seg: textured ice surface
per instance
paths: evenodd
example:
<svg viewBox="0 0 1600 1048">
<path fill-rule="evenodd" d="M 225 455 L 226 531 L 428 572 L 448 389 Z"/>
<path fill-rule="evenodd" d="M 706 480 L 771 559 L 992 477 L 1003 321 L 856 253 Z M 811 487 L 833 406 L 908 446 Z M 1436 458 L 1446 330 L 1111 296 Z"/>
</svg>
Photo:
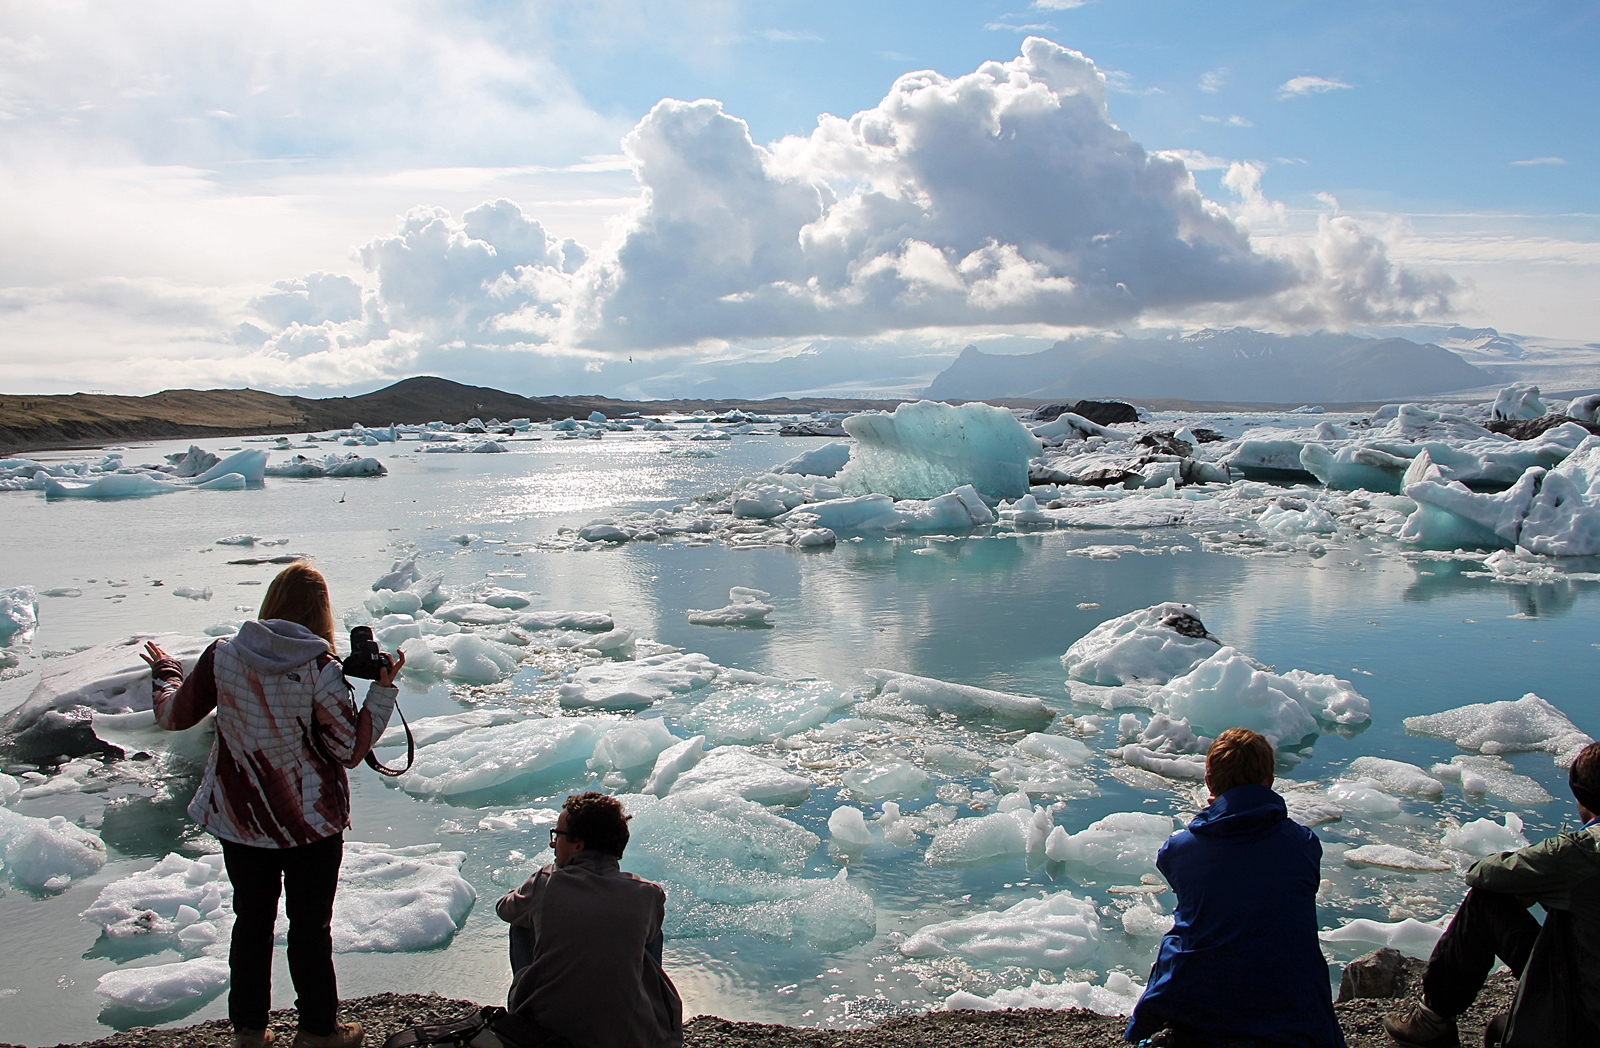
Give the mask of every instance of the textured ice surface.
<svg viewBox="0 0 1600 1048">
<path fill-rule="evenodd" d="M 1516 773 L 1510 763 L 1495 755 L 1457 755 L 1447 764 L 1435 764 L 1431 770 L 1433 775 L 1442 781 L 1459 785 L 1466 795 L 1490 793 L 1518 807 L 1529 807 L 1551 803 L 1554 799 L 1544 787 L 1532 778 Z"/>
<path fill-rule="evenodd" d="M 871 939 L 876 933 L 876 913 L 870 896 L 849 882 L 843 871 L 831 879 L 803 877 L 807 863 L 820 843 L 818 836 L 750 801 L 716 790 L 689 790 L 661 799 L 646 795 L 626 797 L 625 804 L 633 818 L 626 867 L 666 886 L 668 901 L 667 936 L 674 938 L 707 938 L 738 933 L 783 943 L 798 939 L 820 949 L 835 949 Z"/>
<path fill-rule="evenodd" d="M 231 921 L 231 885 L 224 873 L 221 853 L 192 860 L 171 852 L 152 867 L 106 885 L 80 917 L 101 926 L 107 936 L 116 939 L 148 940 L 157 945 L 168 942 L 185 952 L 195 953 L 222 937 Z M 177 938 L 184 930 L 204 923 L 210 923 L 209 943 L 200 941 L 191 935 L 185 940 Z"/>
<path fill-rule="evenodd" d="M 1152 708 L 1189 721 L 1195 730 L 1213 737 L 1228 728 L 1241 727 L 1259 732 L 1277 744 L 1294 744 L 1319 731 L 1322 724 L 1354 724 L 1370 720 L 1370 705 L 1347 680 L 1295 670 L 1279 675 L 1233 647 L 1223 647 L 1186 675 L 1172 680 L 1153 695 Z"/>
<path fill-rule="evenodd" d="M 1594 740 L 1580 730 L 1557 708 L 1531 691 L 1518 700 L 1466 705 L 1437 714 L 1405 718 L 1404 727 L 1409 733 L 1447 739 L 1465 750 L 1486 754 L 1540 751 L 1550 753 L 1558 767 L 1568 768 L 1581 749 Z"/>
<path fill-rule="evenodd" d="M 1375 866 L 1404 871 L 1441 872 L 1451 869 L 1451 864 L 1435 857 L 1430 857 L 1396 845 L 1374 844 L 1348 849 L 1342 857 L 1347 865 L 1360 866 Z"/>
<path fill-rule="evenodd" d="M 106 862 L 106 846 L 99 836 L 67 821 L 61 816 L 38 818 L 23 815 L 6 808 L 0 808 L 0 853 L 13 880 L 26 888 L 54 892 L 64 890 L 73 880 L 98 872 Z"/>
<path fill-rule="evenodd" d="M 827 682 L 807 681 L 788 683 L 774 681 L 770 683 L 740 684 L 718 689 L 706 695 L 679 718 L 685 729 L 703 734 L 712 745 L 770 742 L 788 737 L 821 725 L 835 712 L 852 704 L 855 696 Z"/>
<path fill-rule="evenodd" d="M 1402 803 L 1374 783 L 1339 781 L 1329 785 L 1326 796 L 1335 804 L 1345 810 L 1380 816 L 1399 813 Z"/>
<path fill-rule="evenodd" d="M 1156 854 L 1173 832 L 1173 821 L 1170 817 L 1141 812 L 1118 812 L 1097 821 L 1075 834 L 1068 834 L 1061 828 L 1052 831 L 1046 845 L 1046 854 L 1051 860 L 1071 862 L 1112 873 L 1134 875 L 1154 871 Z"/>
<path fill-rule="evenodd" d="M 907 761 L 890 759 L 870 762 L 847 771 L 843 778 L 844 784 L 858 800 L 869 803 L 893 799 L 917 798 L 927 790 L 932 781 L 924 771 Z"/>
<path fill-rule="evenodd" d="M 541 630 L 559 629 L 598 632 L 611 631 L 615 626 L 610 612 L 558 611 L 547 610 L 521 613 L 515 619 L 516 624 L 522 628 L 536 631 Z"/>
<path fill-rule="evenodd" d="M 1024 810 L 1002 812 L 957 820 L 938 830 L 925 854 L 925 862 L 935 866 L 974 867 L 1023 856 L 1028 852 L 1028 831 L 1032 814 Z"/>
<path fill-rule="evenodd" d="M 905 499 L 896 503 L 886 495 L 872 494 L 851 498 L 836 498 L 799 505 L 782 516 L 779 522 L 796 529 L 851 530 L 873 532 L 963 532 L 995 522 L 996 516 L 972 486 L 965 485 L 927 500 Z"/>
<path fill-rule="evenodd" d="M 831 840 L 839 845 L 848 849 L 861 849 L 873 844 L 873 838 L 861 809 L 848 806 L 840 806 L 829 815 L 828 826 Z"/>
<path fill-rule="evenodd" d="M 459 873 L 466 853 L 442 850 L 438 844 L 398 847 L 358 841 L 346 841 L 331 926 L 335 952 L 396 952 L 428 949 L 448 942 L 463 922 L 476 899 L 476 891 Z M 280 919 L 280 942 L 286 926 Z"/>
<path fill-rule="evenodd" d="M 637 660 L 597 665 L 574 671 L 559 689 L 561 705 L 573 708 L 609 710 L 627 710 L 642 709 L 676 694 L 684 694 L 711 683 L 722 669 L 704 655 L 696 653 L 664 653 Z"/>
<path fill-rule="evenodd" d="M 1463 852 L 1479 858 L 1489 855 L 1518 850 L 1529 846 L 1529 842 L 1522 833 L 1523 823 L 1520 817 L 1514 813 L 1506 813 L 1503 823 L 1497 823 L 1491 819 L 1483 818 L 1475 820 L 1449 830 L 1445 833 L 1441 843 L 1444 848 Z"/>
<path fill-rule="evenodd" d="M 1123 761 L 1130 766 L 1150 771 L 1169 778 L 1200 782 L 1205 779 L 1205 760 L 1203 755 L 1167 755 L 1136 744 L 1129 744 L 1116 751 Z"/>
<path fill-rule="evenodd" d="M 1493 417 L 1505 419 L 1528 419 L 1539 418 L 1547 413 L 1547 409 L 1540 396 L 1540 388 L 1536 385 L 1512 385 L 1499 390 L 1493 406 Z"/>
<path fill-rule="evenodd" d="M 819 447 L 809 450 L 774 467 L 772 472 L 781 474 L 785 473 L 812 476 L 834 477 L 844 467 L 851 456 L 850 446 L 839 442 L 830 442 Z"/>
<path fill-rule="evenodd" d="M 680 772 L 670 790 L 671 794 L 690 791 L 723 792 L 762 804 L 781 805 L 799 805 L 809 798 L 812 784 L 810 780 L 794 774 L 770 761 L 756 756 L 743 747 L 725 746 L 711 750 L 694 766 Z"/>
<path fill-rule="evenodd" d="M 856 494 L 881 493 L 898 498 L 930 498 L 968 483 L 990 498 L 1015 498 L 1028 493 L 1028 462 L 1042 451 L 1042 444 L 1006 409 L 973 402 L 959 406 L 923 401 L 899 406 L 892 414 L 868 413 L 844 419 L 843 428 L 858 442 L 839 478 L 841 488 Z"/>
<path fill-rule="evenodd" d="M 49 478 L 44 481 L 45 497 L 50 500 L 71 499 L 112 500 L 147 497 L 185 490 L 185 485 L 147 473 L 101 474 L 89 481 L 75 481 Z"/>
<path fill-rule="evenodd" d="M 1221 648 L 1220 642 L 1203 629 L 1195 606 L 1168 602 L 1125 614 L 1101 623 L 1069 647 L 1061 662 L 1071 678 L 1093 684 L 1116 685 L 1138 682 L 1163 684 L 1190 671 Z"/>
<path fill-rule="evenodd" d="M 465 731 L 499 725 L 522 719 L 516 711 L 502 708 L 473 710 L 467 712 L 423 718 L 408 722 L 416 745 L 422 747 L 456 736 Z M 378 748 L 401 746 L 406 744 L 406 730 L 395 717 L 376 744 Z"/>
<path fill-rule="evenodd" d="M 136 1012 L 164 1012 L 191 1003 L 199 1003 L 219 993 L 229 983 L 229 967 L 226 958 L 202 956 L 196 958 L 150 966 L 117 969 L 102 975 L 97 982 L 95 991 L 116 1006 Z"/>
<path fill-rule="evenodd" d="M 418 749 L 412 769 L 398 780 L 407 793 L 452 796 L 537 777 L 571 763 L 587 761 L 601 732 L 618 724 L 616 718 L 597 716 L 587 717 L 526 718 L 510 723 L 465 731 Z"/>
<path fill-rule="evenodd" d="M 37 594 L 32 586 L 0 589 L 0 646 L 29 643 L 37 626 Z"/>
<path fill-rule="evenodd" d="M 1345 774 L 1346 778 L 1359 780 L 1366 779 L 1374 781 L 1388 791 L 1409 794 L 1426 798 L 1437 798 L 1443 795 L 1443 784 L 1423 769 L 1408 763 L 1378 757 L 1364 756 L 1352 760 Z"/>
<path fill-rule="evenodd" d="M 864 673 L 879 684 L 879 695 L 894 698 L 923 707 L 931 712 L 948 712 L 960 717 L 992 718 L 1013 723 L 1044 726 L 1054 719 L 1055 713 L 1041 699 L 942 681 L 886 669 L 866 669 Z"/>
<path fill-rule="evenodd" d="M 1101 931 L 1094 902 L 1074 896 L 1070 891 L 1062 891 L 1040 898 L 1025 899 L 1002 911 L 985 911 L 957 919 L 924 926 L 907 937 L 898 949 L 906 956 L 919 958 L 957 955 L 977 964 L 998 967 L 1010 965 L 1056 971 L 1084 964 L 1097 952 Z"/>
<path fill-rule="evenodd" d="M 1123 913 L 1121 919 L 1124 931 L 1128 935 L 1135 938 L 1157 938 L 1163 936 L 1172 929 L 1175 923 L 1174 915 L 1163 913 L 1149 902 L 1135 904 Z"/>
<path fill-rule="evenodd" d="M 1407 956 L 1424 960 L 1429 957 L 1453 914 L 1447 914 L 1437 922 L 1422 922 L 1412 918 L 1393 923 L 1362 919 L 1353 920 L 1338 929 L 1319 931 L 1319 937 L 1323 942 L 1332 943 L 1353 954 L 1365 953 L 1374 948 L 1385 947 L 1396 949 Z"/>
<path fill-rule="evenodd" d="M 196 760 L 205 757 L 211 749 L 215 724 L 214 717 L 208 716 L 192 727 L 183 731 L 167 731 L 156 725 L 153 710 L 144 710 L 118 714 L 92 713 L 91 728 L 98 739 L 123 751 L 124 755 L 175 753 Z"/>
<path fill-rule="evenodd" d="M 1129 1015 L 1146 987 L 1122 972 L 1109 972 L 1102 987 L 1079 981 L 1051 982 L 1034 982 L 1022 987 L 997 990 L 986 998 L 963 990 L 950 995 L 943 1004 L 946 1010 L 977 1010 L 981 1011 L 1042 1008 L 1056 1010 L 1087 1009 L 1103 1015 Z"/>
<path fill-rule="evenodd" d="M 650 775 L 643 789 L 644 793 L 659 796 L 667 796 L 680 775 L 700 762 L 707 752 L 704 735 L 697 735 L 670 745 L 657 756 Z"/>
<path fill-rule="evenodd" d="M 146 641 L 153 641 L 182 663 L 186 673 L 215 638 L 177 634 L 139 634 L 120 641 L 99 645 L 45 662 L 44 674 L 25 702 L 0 725 L 0 730 L 22 731 L 47 710 L 66 711 L 78 706 L 101 712 L 116 713 L 152 708 L 150 667 L 137 656 Z"/>
</svg>

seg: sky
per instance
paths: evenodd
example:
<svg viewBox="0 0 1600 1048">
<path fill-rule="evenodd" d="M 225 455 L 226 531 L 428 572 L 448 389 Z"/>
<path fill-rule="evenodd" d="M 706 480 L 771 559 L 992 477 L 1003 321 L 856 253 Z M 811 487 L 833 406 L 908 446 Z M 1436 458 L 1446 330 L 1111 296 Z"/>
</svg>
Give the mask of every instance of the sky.
<svg viewBox="0 0 1600 1048">
<path fill-rule="evenodd" d="M 988 2 L 374 2 L 109 3 L 0 0 L 0 388 L 12 393 L 243 386 L 317 395 L 373 389 L 410 374 L 434 374 L 529 393 L 628 392 L 631 376 L 784 351 L 821 338 L 951 349 L 984 339 L 1241 324 L 1282 332 L 1448 322 L 1600 343 L 1599 8 L 1592 3 L 1208 3 L 1123 0 Z"/>
</svg>

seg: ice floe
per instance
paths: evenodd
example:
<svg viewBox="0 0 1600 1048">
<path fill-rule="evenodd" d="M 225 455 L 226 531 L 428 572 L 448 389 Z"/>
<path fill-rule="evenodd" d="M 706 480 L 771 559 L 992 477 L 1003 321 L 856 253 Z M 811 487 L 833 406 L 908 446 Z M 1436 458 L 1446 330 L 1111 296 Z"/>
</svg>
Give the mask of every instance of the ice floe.
<svg viewBox="0 0 1600 1048">
<path fill-rule="evenodd" d="M 687 730 L 701 733 L 713 745 L 763 743 L 789 737 L 819 726 L 837 711 L 854 703 L 854 695 L 826 682 L 806 681 L 791 683 L 769 680 L 759 682 L 730 684 L 699 697 L 678 718 Z"/>
<path fill-rule="evenodd" d="M 1344 777 L 1358 780 L 1369 780 L 1389 791 L 1409 794 L 1434 800 L 1443 795 L 1444 786 L 1439 780 L 1419 767 L 1408 763 L 1379 757 L 1364 756 L 1354 759 L 1348 766 Z"/>
<path fill-rule="evenodd" d="M 1404 727 L 1408 733 L 1447 739 L 1466 751 L 1487 754 L 1539 751 L 1551 754 L 1559 768 L 1568 768 L 1581 749 L 1595 740 L 1580 730 L 1557 708 L 1531 691 L 1519 700 L 1472 704 L 1436 714 L 1404 718 Z"/>
<path fill-rule="evenodd" d="M 1497 824 L 1493 819 L 1481 818 L 1446 831 L 1441 842 L 1443 848 L 1463 852 L 1476 858 L 1505 852 L 1516 851 L 1529 846 L 1529 842 L 1522 832 L 1523 823 L 1520 817 L 1514 813 L 1506 813 L 1503 822 Z"/>
<path fill-rule="evenodd" d="M 397 780 L 406 792 L 426 796 L 456 796 L 554 774 L 568 764 L 580 768 L 591 756 L 601 732 L 619 723 L 614 717 L 592 716 L 588 717 L 527 717 L 508 723 L 463 732 L 418 748 L 412 769 Z"/>
<path fill-rule="evenodd" d="M 990 718 L 1019 724 L 1044 725 L 1054 719 L 1055 713 L 1039 698 L 952 683 L 887 669 L 866 669 L 865 674 L 877 683 L 879 696 L 913 704 L 935 713 L 952 713 L 959 717 Z"/>
<path fill-rule="evenodd" d="M 850 446 L 839 442 L 830 442 L 819 447 L 809 450 L 774 467 L 771 472 L 812 476 L 833 477 L 846 466 L 851 454 Z"/>
<path fill-rule="evenodd" d="M 943 1005 L 946 1010 L 974 1010 L 981 1011 L 1041 1008 L 1055 1010 L 1086 1009 L 1104 1015 L 1129 1015 L 1146 987 L 1124 972 L 1111 971 L 1100 986 L 1084 981 L 1043 982 L 1035 981 L 1025 986 L 998 990 L 985 997 L 966 991 L 959 991 L 949 996 Z"/>
<path fill-rule="evenodd" d="M 1343 853 L 1343 861 L 1349 866 L 1372 866 L 1410 872 L 1441 872 L 1453 869 L 1449 862 L 1433 857 L 1426 856 L 1409 849 L 1395 845 L 1373 844 L 1351 848 Z"/>
<path fill-rule="evenodd" d="M 686 614 L 690 624 L 712 626 L 751 625 L 765 625 L 767 616 L 775 610 L 774 606 L 761 602 L 771 594 L 760 590 L 737 586 L 731 588 L 729 596 L 730 604 L 720 609 L 708 610 L 689 609 Z"/>
<path fill-rule="evenodd" d="M 1073 863 L 1114 874 L 1135 875 L 1155 870 L 1156 854 L 1173 832 L 1173 821 L 1170 817 L 1141 812 L 1118 812 L 1097 821 L 1075 834 L 1070 834 L 1060 827 L 1053 828 L 1046 843 L 1046 853 L 1050 860 Z"/>
<path fill-rule="evenodd" d="M 1411 918 L 1391 923 L 1361 918 L 1350 921 L 1339 928 L 1319 931 L 1319 939 L 1353 954 L 1365 953 L 1374 948 L 1392 948 L 1409 957 L 1426 960 L 1441 937 L 1453 914 L 1448 914 L 1436 921 L 1424 922 Z"/>
<path fill-rule="evenodd" d="M 0 590 L 0 646 L 29 643 L 37 627 L 37 612 L 38 596 L 32 586 L 20 586 Z"/>
<path fill-rule="evenodd" d="M 898 950 L 907 957 L 920 958 L 956 955 L 983 965 L 1040 968 L 1054 971 L 1081 966 L 1096 954 L 1102 937 L 1095 903 L 1064 890 L 1038 898 L 1025 899 L 1001 911 L 984 911 L 968 916 L 921 927 L 904 939 Z"/>
<path fill-rule="evenodd" d="M 74 711 L 116 713 L 151 709 L 152 700 L 150 667 L 138 656 L 146 642 L 151 640 L 179 660 L 187 673 L 214 637 L 167 634 L 138 634 L 120 641 L 94 646 L 77 653 L 47 660 L 42 676 L 25 701 L 0 723 L 0 731 L 19 733 L 32 727 L 49 713 L 75 716 Z"/>
<path fill-rule="evenodd" d="M 717 678 L 722 669 L 702 654 L 669 652 L 631 661 L 595 665 L 573 671 L 559 689 L 561 705 L 572 708 L 599 710 L 632 710 L 646 708 L 673 695 L 684 694 L 709 684 Z"/>
<path fill-rule="evenodd" d="M 720 792 L 761 804 L 790 806 L 802 804 L 809 798 L 813 783 L 809 780 L 739 746 L 722 746 L 710 750 L 694 765 L 679 772 L 669 790 L 669 796 L 684 792 Z"/>
<path fill-rule="evenodd" d="M 37 818 L 21 814 L 6 808 L 0 808 L 0 854 L 12 879 L 21 886 L 39 891 L 54 892 L 65 890 L 73 880 L 98 872 L 106 862 L 106 846 L 97 834 L 69 822 L 62 816 Z"/>
<path fill-rule="evenodd" d="M 858 442 L 838 479 L 842 489 L 855 494 L 879 493 L 906 499 L 930 499 L 965 484 L 992 498 L 1014 498 L 1028 493 L 1029 462 L 1043 447 L 1009 410 L 975 402 L 956 406 L 928 401 L 899 405 L 892 414 L 870 413 L 845 418 L 843 427 Z"/>
<path fill-rule="evenodd" d="M 1194 605 L 1167 602 L 1136 611 L 1102 622 L 1070 646 L 1061 661 L 1072 679 L 1098 685 L 1162 684 L 1187 673 L 1221 649 L 1221 642 L 1206 630 Z"/>
</svg>

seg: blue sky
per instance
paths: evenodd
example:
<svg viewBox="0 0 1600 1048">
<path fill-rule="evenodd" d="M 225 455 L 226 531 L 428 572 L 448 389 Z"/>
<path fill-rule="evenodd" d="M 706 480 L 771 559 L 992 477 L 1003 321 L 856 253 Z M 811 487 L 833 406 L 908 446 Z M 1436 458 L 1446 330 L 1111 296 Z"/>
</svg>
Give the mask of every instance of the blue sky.
<svg viewBox="0 0 1600 1048">
<path fill-rule="evenodd" d="M 580 3 L 149 3 L 0 3 L 0 215 L 9 231 L 0 262 L 0 341 L 16 391 L 221 384 L 315 391 L 368 388 L 421 371 L 552 392 L 606 387 L 609 364 L 626 355 L 671 361 L 671 371 L 829 335 L 951 347 L 988 334 L 1054 338 L 1074 331 L 1244 323 L 1279 330 L 1454 321 L 1576 341 L 1600 341 L 1599 71 L 1600 7 L 1576 3 L 1253 4 L 1046 0 L 1030 4 L 592 0 Z M 923 69 L 937 73 L 902 91 L 895 79 Z"/>
</svg>

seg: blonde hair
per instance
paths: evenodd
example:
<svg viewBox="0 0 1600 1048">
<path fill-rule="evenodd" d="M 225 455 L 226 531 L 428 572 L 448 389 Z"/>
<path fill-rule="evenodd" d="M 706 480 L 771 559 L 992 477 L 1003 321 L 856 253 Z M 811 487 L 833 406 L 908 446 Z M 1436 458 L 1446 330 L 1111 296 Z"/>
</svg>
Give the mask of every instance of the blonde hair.
<svg viewBox="0 0 1600 1048">
<path fill-rule="evenodd" d="M 1271 743 L 1263 736 L 1247 729 L 1234 728 L 1223 731 L 1207 749 L 1206 781 L 1213 796 L 1219 797 L 1230 789 L 1242 785 L 1259 785 L 1272 776 L 1276 757 Z"/>
<path fill-rule="evenodd" d="M 334 624 L 327 584 L 322 574 L 306 562 L 295 562 L 279 573 L 268 587 L 257 616 L 258 620 L 277 619 L 298 623 L 326 641 L 331 652 L 335 651 Z"/>
</svg>

